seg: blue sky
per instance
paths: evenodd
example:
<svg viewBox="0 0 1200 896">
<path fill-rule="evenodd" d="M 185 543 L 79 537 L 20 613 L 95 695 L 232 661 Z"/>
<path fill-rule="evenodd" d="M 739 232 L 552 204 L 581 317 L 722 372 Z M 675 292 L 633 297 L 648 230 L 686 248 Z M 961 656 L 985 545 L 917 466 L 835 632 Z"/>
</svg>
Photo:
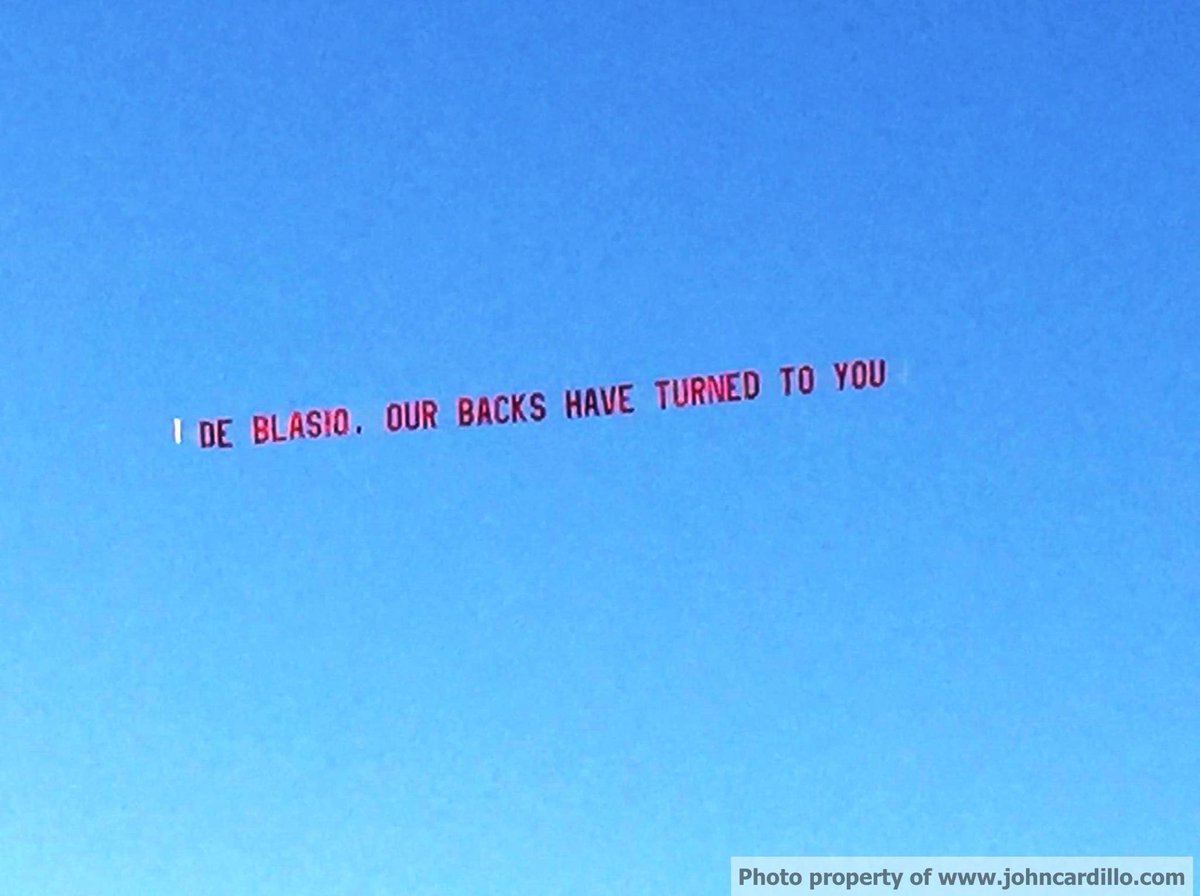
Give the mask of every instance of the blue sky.
<svg viewBox="0 0 1200 896">
<path fill-rule="evenodd" d="M 731 855 L 1194 854 L 1200 825 L 1200 592 L 1196 268 L 1199 122 L 1194 54 L 1200 18 L 1191 4 L 606 4 L 13 4 L 0 15 L 0 894 L 691 894 L 724 890 Z M 658 412 L 654 379 L 750 367 L 763 373 L 756 401 Z M 346 405 L 363 435 L 251 448 L 249 415 Z M 540 424 L 458 430 L 449 415 L 456 395 L 541 390 L 552 412 Z M 633 381 L 634 415 L 563 421 L 561 389 Z M 202 451 L 171 438 L 172 418 L 234 417 L 234 451 Z M 384 404 L 427 396 L 444 405 L 437 432 L 385 434 Z M 851 357 L 888 360 L 883 389 L 837 392 L 830 365 Z M 813 395 L 783 399 L 775 368 L 806 362 L 819 371 Z"/>
</svg>

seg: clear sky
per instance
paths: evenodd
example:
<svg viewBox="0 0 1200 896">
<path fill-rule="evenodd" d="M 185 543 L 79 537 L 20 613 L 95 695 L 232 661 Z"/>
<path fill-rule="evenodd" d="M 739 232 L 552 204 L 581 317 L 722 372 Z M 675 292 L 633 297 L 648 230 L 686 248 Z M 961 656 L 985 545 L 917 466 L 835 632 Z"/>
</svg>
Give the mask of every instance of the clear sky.
<svg viewBox="0 0 1200 896">
<path fill-rule="evenodd" d="M 21 896 L 140 894 L 695 894 L 726 891 L 730 855 L 1193 854 L 1200 829 L 1200 415 L 1197 411 L 1200 259 L 1200 11 L 1191 3 L 40 3 L 12 0 L 0 15 L 0 893 Z M 362 435 L 252 447 L 250 414 L 345 405 Z M 763 376 L 756 400 L 658 411 L 655 379 L 752 368 Z M 455 396 L 542 390 L 548 399 L 542 423 L 456 428 Z M 633 415 L 563 420 L 562 389 L 631 381 Z M 436 431 L 386 433 L 386 403 L 427 396 L 442 407 Z M 854 357 L 888 361 L 883 388 L 837 391 L 831 365 Z M 818 374 L 812 395 L 782 397 L 776 368 L 809 362 Z M 199 450 L 197 419 L 230 416 L 234 450 Z"/>
</svg>

